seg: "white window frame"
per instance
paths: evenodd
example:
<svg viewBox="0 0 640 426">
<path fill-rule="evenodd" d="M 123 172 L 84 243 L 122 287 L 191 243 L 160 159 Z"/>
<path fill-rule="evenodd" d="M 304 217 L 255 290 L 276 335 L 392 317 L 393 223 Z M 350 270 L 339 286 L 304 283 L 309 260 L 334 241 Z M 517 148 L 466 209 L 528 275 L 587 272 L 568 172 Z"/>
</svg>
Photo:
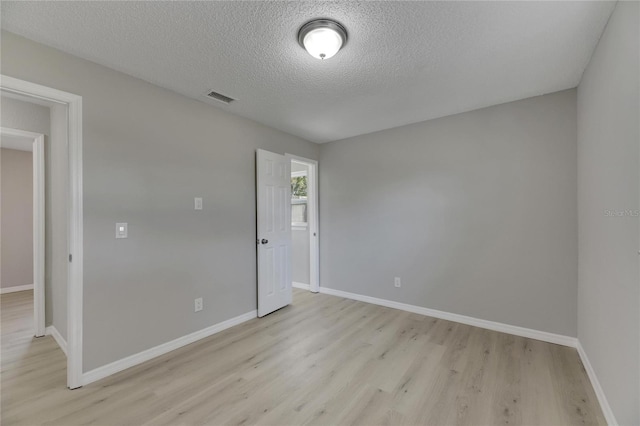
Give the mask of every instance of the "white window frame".
<svg viewBox="0 0 640 426">
<path fill-rule="evenodd" d="M 307 222 L 292 222 L 291 225 L 293 230 L 308 230 L 308 225 L 309 217 L 308 219 L 309 207 L 309 202 L 308 198 L 302 199 L 297 199 L 291 198 L 291 204 L 307 204 Z M 309 183 L 309 179 L 308 172 L 306 170 L 302 171 L 291 172 L 291 177 L 307 177 L 307 186 Z"/>
</svg>

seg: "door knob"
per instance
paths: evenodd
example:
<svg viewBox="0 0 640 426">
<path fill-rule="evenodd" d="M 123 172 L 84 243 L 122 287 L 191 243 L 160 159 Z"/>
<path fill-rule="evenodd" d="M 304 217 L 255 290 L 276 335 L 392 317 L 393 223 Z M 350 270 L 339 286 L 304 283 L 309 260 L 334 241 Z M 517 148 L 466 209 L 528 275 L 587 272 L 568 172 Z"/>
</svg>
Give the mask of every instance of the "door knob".
<svg viewBox="0 0 640 426">
<path fill-rule="evenodd" d="M 266 239 L 262 239 L 261 242 L 261 244 L 267 244 L 268 242 L 268 240 Z"/>
</svg>

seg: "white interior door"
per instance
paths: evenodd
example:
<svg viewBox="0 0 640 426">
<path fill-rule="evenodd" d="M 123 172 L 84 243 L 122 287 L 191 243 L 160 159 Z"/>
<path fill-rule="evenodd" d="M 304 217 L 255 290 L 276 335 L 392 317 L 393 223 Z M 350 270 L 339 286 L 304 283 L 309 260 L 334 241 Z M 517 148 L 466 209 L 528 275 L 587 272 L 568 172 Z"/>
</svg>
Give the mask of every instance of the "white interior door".
<svg viewBox="0 0 640 426">
<path fill-rule="evenodd" d="M 291 191 L 290 160 L 284 156 L 262 150 L 257 150 L 257 255 L 258 261 L 258 317 L 264 316 L 291 303 L 292 299 L 291 278 L 291 209 L 290 205 Z"/>
</svg>

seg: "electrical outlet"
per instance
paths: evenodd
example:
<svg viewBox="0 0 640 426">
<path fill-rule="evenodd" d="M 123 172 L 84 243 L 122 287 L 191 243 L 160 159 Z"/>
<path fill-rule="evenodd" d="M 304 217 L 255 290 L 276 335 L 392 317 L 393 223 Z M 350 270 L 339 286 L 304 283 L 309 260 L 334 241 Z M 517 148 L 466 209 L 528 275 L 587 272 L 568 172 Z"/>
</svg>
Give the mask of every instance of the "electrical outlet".
<svg viewBox="0 0 640 426">
<path fill-rule="evenodd" d="M 196 298 L 194 301 L 194 312 L 197 312 L 202 311 L 203 307 L 203 299 L 201 296 L 200 298 Z"/>
<path fill-rule="evenodd" d="M 395 277 L 394 280 L 394 286 L 397 288 L 401 287 L 401 278 L 399 277 Z"/>
</svg>

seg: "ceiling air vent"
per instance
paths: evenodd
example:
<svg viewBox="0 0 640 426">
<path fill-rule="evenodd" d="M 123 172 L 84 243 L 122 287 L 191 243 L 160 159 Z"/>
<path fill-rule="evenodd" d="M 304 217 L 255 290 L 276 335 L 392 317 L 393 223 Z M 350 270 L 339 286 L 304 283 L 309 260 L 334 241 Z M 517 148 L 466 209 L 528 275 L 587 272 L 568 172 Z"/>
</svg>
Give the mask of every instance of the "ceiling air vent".
<svg viewBox="0 0 640 426">
<path fill-rule="evenodd" d="M 214 91 L 210 91 L 206 96 L 210 98 L 226 104 L 232 103 L 231 102 L 235 100 L 232 98 L 216 92 Z"/>
</svg>

